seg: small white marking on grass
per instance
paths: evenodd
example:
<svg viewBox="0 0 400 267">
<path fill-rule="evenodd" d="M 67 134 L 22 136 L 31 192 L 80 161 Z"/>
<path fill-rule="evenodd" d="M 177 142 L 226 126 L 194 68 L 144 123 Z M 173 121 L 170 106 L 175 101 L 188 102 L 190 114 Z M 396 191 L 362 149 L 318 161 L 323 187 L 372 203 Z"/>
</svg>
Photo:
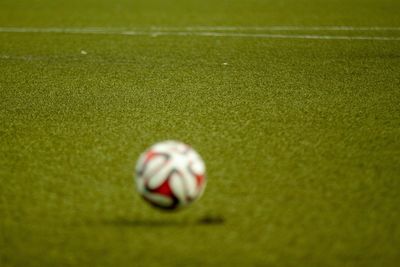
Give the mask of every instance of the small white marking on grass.
<svg viewBox="0 0 400 267">
<path fill-rule="evenodd" d="M 293 30 L 297 29 L 306 30 L 318 30 L 323 31 L 328 29 L 335 30 L 352 30 L 356 31 L 371 30 L 381 31 L 394 30 L 400 30 L 400 28 L 392 27 L 352 27 L 346 26 L 324 27 L 306 27 L 284 26 L 273 26 L 269 27 L 183 27 L 184 31 L 175 31 L 170 29 L 181 29 L 183 28 L 164 27 L 166 28 L 151 27 L 151 30 L 147 30 L 133 31 L 115 28 L 28 28 L 6 27 L 0 27 L 0 33 L 57 33 L 80 34 L 98 34 L 121 35 L 146 36 L 156 37 L 161 36 L 198 36 L 221 37 L 259 38 L 270 39 L 303 39 L 326 40 L 366 40 L 389 41 L 400 41 L 400 37 L 388 36 L 354 36 L 332 35 L 288 34 L 254 33 L 233 32 L 231 31 L 248 30 L 255 29 L 268 31 L 268 29 L 282 30 L 289 29 Z M 202 31 L 206 29 L 214 29 L 214 31 Z M 229 32 L 220 32 L 220 30 L 224 30 Z"/>
</svg>

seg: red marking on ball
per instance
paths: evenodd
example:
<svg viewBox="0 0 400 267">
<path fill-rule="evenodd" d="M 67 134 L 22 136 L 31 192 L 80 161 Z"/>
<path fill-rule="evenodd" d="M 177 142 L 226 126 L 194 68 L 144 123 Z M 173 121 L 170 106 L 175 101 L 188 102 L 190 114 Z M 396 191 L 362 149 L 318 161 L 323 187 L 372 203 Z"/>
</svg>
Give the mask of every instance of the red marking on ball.
<svg viewBox="0 0 400 267">
<path fill-rule="evenodd" d="M 170 187 L 169 182 L 169 178 L 168 178 L 157 188 L 153 190 L 152 191 L 152 192 L 157 193 L 163 195 L 171 196 L 173 193 L 171 188 Z"/>
</svg>

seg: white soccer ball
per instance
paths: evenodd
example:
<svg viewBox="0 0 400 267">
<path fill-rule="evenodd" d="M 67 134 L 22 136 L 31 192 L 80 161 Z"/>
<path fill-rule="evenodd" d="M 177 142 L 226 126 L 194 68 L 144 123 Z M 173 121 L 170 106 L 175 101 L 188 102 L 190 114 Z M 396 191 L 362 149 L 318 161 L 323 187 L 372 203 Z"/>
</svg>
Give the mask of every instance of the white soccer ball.
<svg viewBox="0 0 400 267">
<path fill-rule="evenodd" d="M 138 191 L 144 199 L 154 206 L 162 209 L 173 210 L 186 206 L 190 204 L 201 196 L 206 186 L 205 165 L 199 154 L 192 148 L 186 144 L 176 141 L 163 141 L 152 146 L 139 157 L 136 167 L 136 183 Z"/>
</svg>

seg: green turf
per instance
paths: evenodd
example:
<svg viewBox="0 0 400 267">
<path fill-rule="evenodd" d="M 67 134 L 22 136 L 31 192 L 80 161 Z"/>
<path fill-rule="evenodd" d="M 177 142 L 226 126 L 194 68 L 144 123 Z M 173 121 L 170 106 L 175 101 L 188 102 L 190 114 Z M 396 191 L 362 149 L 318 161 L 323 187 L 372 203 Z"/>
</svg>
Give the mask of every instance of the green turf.
<svg viewBox="0 0 400 267">
<path fill-rule="evenodd" d="M 400 266 L 400 41 L 270 39 L 192 36 L 134 36 L 40 33 L 0 33 L 0 266 L 301 266 L 307 267 L 318 266 Z M 1 0 L 0 5 L 0 26 L 37 27 L 128 27 L 217 25 L 228 26 L 305 25 L 400 26 L 400 2 L 387 0 L 349 1 L 210 1 L 79 1 L 21 1 Z M 173 214 L 158 211 L 145 204 L 135 192 L 132 176 L 136 158 L 149 145 L 165 139 L 177 139 L 192 144 L 204 158 L 208 169 L 208 186 L 202 199 L 187 210 Z M 324 32 L 320 34 L 400 36 L 400 31 L 382 32 Z M 212 223 L 204 223 L 208 217 L 220 219 Z"/>
</svg>

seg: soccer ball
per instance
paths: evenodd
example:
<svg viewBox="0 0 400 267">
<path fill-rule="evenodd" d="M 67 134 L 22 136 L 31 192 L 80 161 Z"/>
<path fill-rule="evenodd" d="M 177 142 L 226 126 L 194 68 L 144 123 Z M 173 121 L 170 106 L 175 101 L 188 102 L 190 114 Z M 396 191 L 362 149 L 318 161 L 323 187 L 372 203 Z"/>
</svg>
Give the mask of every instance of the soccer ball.
<svg viewBox="0 0 400 267">
<path fill-rule="evenodd" d="M 165 141 L 153 145 L 140 156 L 137 162 L 136 169 L 136 182 L 137 190 L 144 199 L 152 205 L 159 208 L 167 210 L 175 210 L 189 205 L 201 196 L 206 186 L 205 165 L 199 154 L 192 148 L 186 144 L 176 141 Z"/>
</svg>

